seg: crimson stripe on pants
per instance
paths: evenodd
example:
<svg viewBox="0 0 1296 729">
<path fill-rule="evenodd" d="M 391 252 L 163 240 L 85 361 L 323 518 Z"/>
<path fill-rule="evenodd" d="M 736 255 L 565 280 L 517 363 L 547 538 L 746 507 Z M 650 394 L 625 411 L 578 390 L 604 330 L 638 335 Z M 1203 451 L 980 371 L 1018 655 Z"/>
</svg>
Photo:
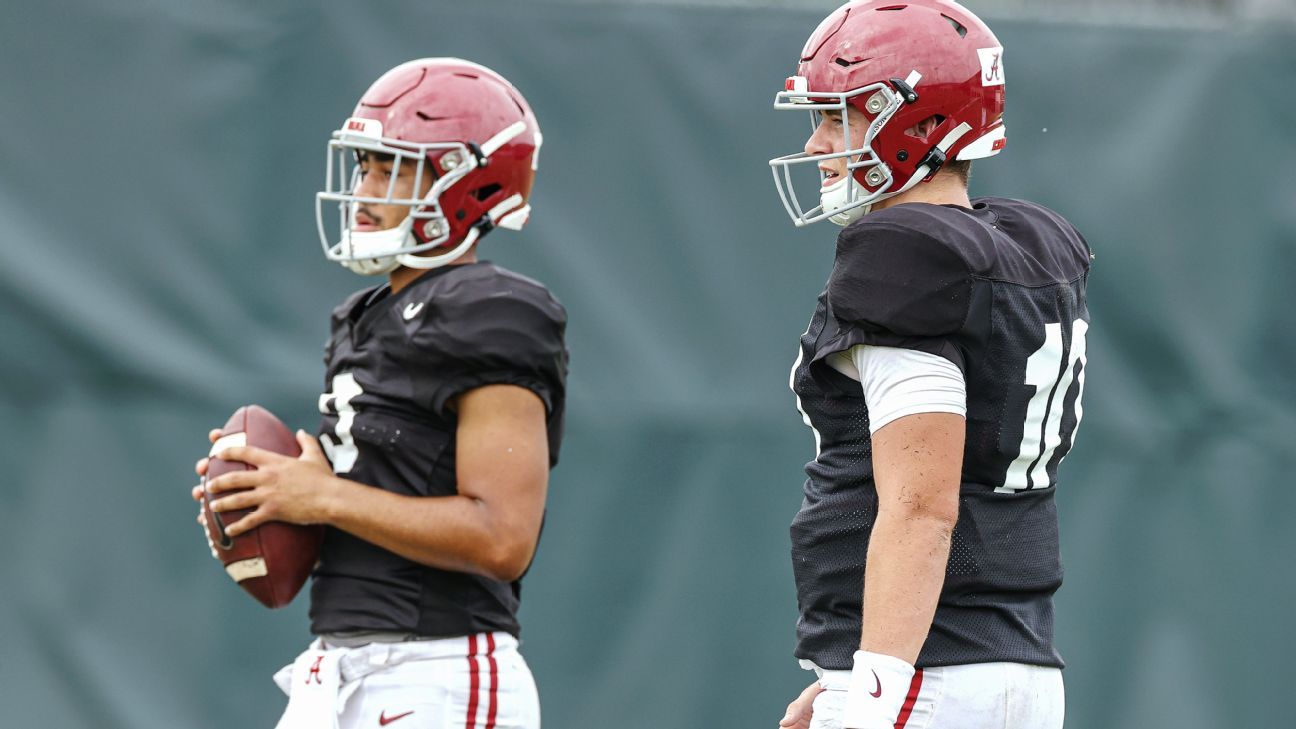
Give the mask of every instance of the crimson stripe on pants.
<svg viewBox="0 0 1296 729">
<path fill-rule="evenodd" d="M 894 729 L 904 729 L 911 715 L 922 685 L 922 677 L 923 673 L 922 669 L 916 670 L 912 679 L 910 688 L 898 717 L 894 725 Z"/>
<path fill-rule="evenodd" d="M 470 666 L 470 692 L 465 729 L 475 729 L 479 686 L 480 682 L 476 658 L 477 652 L 477 638 L 475 634 L 469 634 L 468 639 L 469 652 L 468 659 Z"/>
<path fill-rule="evenodd" d="M 493 654 L 495 643 L 492 633 L 487 633 L 486 636 L 488 649 L 487 654 L 490 674 L 489 699 L 486 729 L 494 729 L 497 715 L 497 694 L 499 678 L 497 661 Z"/>
</svg>

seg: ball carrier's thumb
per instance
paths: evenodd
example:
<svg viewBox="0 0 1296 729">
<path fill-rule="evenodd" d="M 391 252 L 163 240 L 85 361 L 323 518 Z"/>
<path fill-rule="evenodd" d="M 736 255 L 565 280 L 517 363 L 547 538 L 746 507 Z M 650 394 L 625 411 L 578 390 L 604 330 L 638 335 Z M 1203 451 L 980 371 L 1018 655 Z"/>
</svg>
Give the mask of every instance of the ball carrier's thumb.
<svg viewBox="0 0 1296 729">
<path fill-rule="evenodd" d="M 328 464 L 329 462 L 317 438 L 301 429 L 298 429 L 295 434 L 296 439 L 302 451 L 299 460 L 304 460 Z"/>
</svg>

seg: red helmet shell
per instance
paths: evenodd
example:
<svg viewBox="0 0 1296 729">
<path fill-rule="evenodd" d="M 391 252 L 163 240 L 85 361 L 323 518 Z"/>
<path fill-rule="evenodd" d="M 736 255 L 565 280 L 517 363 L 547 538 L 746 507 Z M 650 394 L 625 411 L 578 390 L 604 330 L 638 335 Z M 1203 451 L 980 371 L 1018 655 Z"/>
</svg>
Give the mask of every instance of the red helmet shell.
<svg viewBox="0 0 1296 729">
<path fill-rule="evenodd" d="M 961 5 L 947 0 L 871 1 L 846 3 L 823 21 L 806 42 L 796 75 L 805 77 L 810 92 L 846 92 L 893 79 L 906 80 L 914 70 L 921 75 L 915 103 L 904 104 L 882 128 L 872 143 L 872 149 L 895 173 L 890 189 L 899 190 L 907 183 L 929 150 L 962 122 L 972 127 L 946 153 L 951 160 L 983 137 L 991 136 L 962 157 L 968 159 L 997 153 L 1003 146 L 1004 87 L 1001 43 L 981 20 Z M 925 138 L 912 135 L 906 131 L 935 114 L 943 119 Z M 865 110 L 868 94 L 853 96 L 847 102 L 871 121 L 876 115 Z M 862 171 L 855 172 L 856 181 L 867 187 Z"/>
<path fill-rule="evenodd" d="M 385 73 L 365 93 L 351 116 L 381 121 L 384 139 L 397 147 L 401 141 L 413 144 L 460 142 L 477 152 L 521 121 L 523 129 L 489 151 L 488 160 L 442 192 L 439 201 L 452 233 L 443 246 L 452 246 L 464 240 L 469 230 L 493 208 L 514 195 L 520 195 L 524 205 L 531 192 L 541 137 L 536 119 L 525 99 L 511 83 L 488 68 L 463 60 L 451 58 L 431 58 L 407 62 Z M 441 173 L 439 161 L 448 150 L 438 149 L 428 152 L 429 169 Z M 420 225 L 411 230 L 420 244 L 430 240 Z"/>
</svg>

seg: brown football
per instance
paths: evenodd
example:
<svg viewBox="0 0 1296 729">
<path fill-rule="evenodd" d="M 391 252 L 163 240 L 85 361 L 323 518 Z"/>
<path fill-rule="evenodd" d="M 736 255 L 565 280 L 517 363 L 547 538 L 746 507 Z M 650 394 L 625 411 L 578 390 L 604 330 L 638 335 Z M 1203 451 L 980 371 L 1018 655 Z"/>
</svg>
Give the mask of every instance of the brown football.
<svg viewBox="0 0 1296 729">
<path fill-rule="evenodd" d="M 233 538 L 225 535 L 224 526 L 233 523 L 252 511 L 248 509 L 217 513 L 210 510 L 211 496 L 204 490 L 203 508 L 209 537 L 226 571 L 242 588 L 270 609 L 288 605 L 304 585 L 317 561 L 324 531 L 321 525 L 304 526 L 273 521 L 265 523 L 253 530 Z M 214 456 L 229 447 L 247 445 L 293 457 L 299 456 L 301 451 L 292 431 L 270 412 L 257 405 L 248 405 L 238 409 L 229 419 L 211 450 L 207 479 L 235 471 L 256 469 L 245 463 L 218 459 Z"/>
</svg>

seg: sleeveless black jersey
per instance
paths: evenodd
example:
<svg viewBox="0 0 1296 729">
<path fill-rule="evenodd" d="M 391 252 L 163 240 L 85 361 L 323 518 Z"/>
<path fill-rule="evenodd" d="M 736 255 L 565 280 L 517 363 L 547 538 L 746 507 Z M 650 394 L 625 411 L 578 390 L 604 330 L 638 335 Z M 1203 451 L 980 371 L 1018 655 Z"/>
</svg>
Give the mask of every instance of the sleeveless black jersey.
<svg viewBox="0 0 1296 729">
<path fill-rule="evenodd" d="M 533 390 L 547 408 L 548 442 L 551 466 L 557 463 L 563 427 L 567 357 L 564 341 L 566 312 L 542 284 L 484 261 L 433 269 L 393 296 L 386 284 L 355 293 L 334 311 L 326 354 L 326 385 L 320 400 L 320 439 L 338 475 L 377 488 L 408 496 L 439 496 L 456 494 L 456 417 L 452 398 L 475 387 L 509 383 Z M 423 566 L 335 528 L 328 528 L 312 582 L 310 611 L 312 632 L 393 631 L 440 637 L 499 630 L 517 635 L 520 582 L 504 583 L 483 576 Z"/>
<path fill-rule="evenodd" d="M 943 356 L 963 370 L 967 393 L 966 439 L 957 527 L 932 628 L 917 660 L 918 667 L 1004 661 L 1061 667 L 1063 662 L 1053 646 L 1053 595 L 1062 580 L 1054 496 L 1058 466 L 1070 449 L 1080 420 L 1088 318 L 1084 293 L 1091 255 L 1087 243 L 1064 218 L 1038 205 L 1011 199 L 977 198 L 973 208 L 908 203 L 869 214 L 840 232 L 833 271 L 801 344 L 791 381 L 801 412 L 815 433 L 817 455 L 806 467 L 803 503 L 791 526 L 792 555 L 800 611 L 796 655 L 826 669 L 849 669 L 861 634 L 862 589 L 867 547 L 878 504 L 872 469 L 869 418 L 860 383 L 834 370 L 824 359 L 859 343 L 906 348 Z"/>
</svg>

